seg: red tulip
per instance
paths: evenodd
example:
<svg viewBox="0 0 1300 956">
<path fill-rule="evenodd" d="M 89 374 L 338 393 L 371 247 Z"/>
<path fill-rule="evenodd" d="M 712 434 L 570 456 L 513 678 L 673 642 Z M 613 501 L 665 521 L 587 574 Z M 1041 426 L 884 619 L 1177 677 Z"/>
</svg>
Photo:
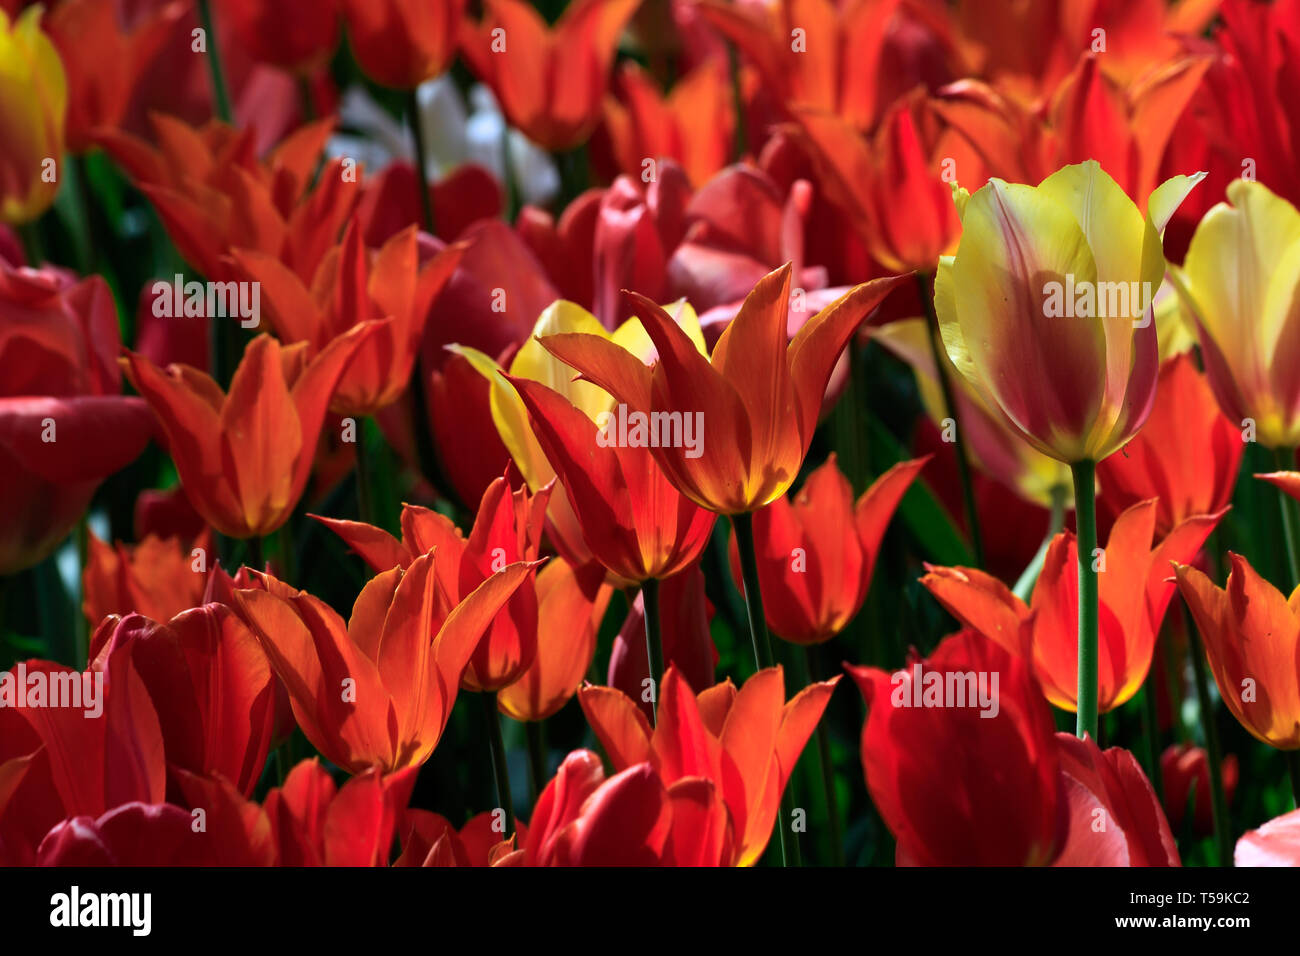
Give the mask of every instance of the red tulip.
<svg viewBox="0 0 1300 956">
<path fill-rule="evenodd" d="M 139 399 L 120 397 L 120 374 L 114 361 L 120 345 L 116 312 L 108 285 L 98 276 L 73 285 L 56 269 L 16 269 L 0 258 L 0 420 L 0 500 L 4 500 L 7 517 L 0 535 L 0 575 L 8 575 L 39 563 L 58 546 L 85 511 L 97 486 L 107 477 L 133 460 L 143 449 L 154 428 L 147 407 Z"/>
<path fill-rule="evenodd" d="M 1213 831 L 1213 824 L 1208 757 L 1205 749 L 1185 744 L 1172 744 L 1161 754 L 1161 772 L 1164 790 L 1164 808 L 1172 830 L 1177 831 L 1181 829 L 1190 797 L 1193 801 L 1193 830 L 1199 836 L 1209 836 Z M 1235 755 L 1229 754 L 1222 759 L 1221 770 L 1226 802 L 1230 803 L 1239 779 L 1238 761 Z"/>
<path fill-rule="evenodd" d="M 968 629 L 945 639 L 927 660 L 914 659 L 908 668 L 891 674 L 875 668 L 846 667 L 864 695 L 868 712 L 861 739 L 861 758 L 871 798 L 896 840 L 900 865 L 1045 865 L 1052 861 L 1064 841 L 1065 794 L 1060 779 L 1053 719 L 1023 660 Z"/>
<path fill-rule="evenodd" d="M 783 497 L 755 513 L 754 525 L 760 586 L 767 620 L 774 633 L 796 644 L 820 644 L 841 631 L 861 608 L 869 590 L 877 552 L 892 515 L 926 459 L 919 459 L 894 465 L 854 503 L 850 483 L 839 470 L 833 453 L 827 462 L 811 473 L 794 501 Z M 731 544 L 731 567 L 736 582 L 741 582 L 739 554 L 733 534 Z"/>
<path fill-rule="evenodd" d="M 225 0 L 221 11 L 240 43 L 254 60 L 274 65 L 306 77 L 327 64 L 338 46 L 340 37 L 339 0 Z"/>
<path fill-rule="evenodd" d="M 498 828 L 505 825 L 499 812 L 476 814 L 458 831 L 441 815 L 427 811 L 407 809 L 402 824 L 402 853 L 393 866 L 458 867 L 484 867 L 494 865 L 497 859 L 515 850 L 515 842 L 525 844 L 529 827 L 522 821 L 516 819 L 516 835 L 507 841 Z"/>
<path fill-rule="evenodd" d="M 207 585 L 209 561 L 215 559 L 209 531 L 205 531 L 188 546 L 182 539 L 162 539 L 151 534 L 132 546 L 119 541 L 111 547 L 91 532 L 88 538 L 88 552 L 83 574 L 83 613 L 93 627 L 110 614 L 125 616 L 134 612 L 155 620 L 166 620 L 186 610 L 200 605 Z"/>
<path fill-rule="evenodd" d="M 456 52 L 458 33 L 465 6 L 465 0 L 343 0 L 351 48 L 365 74 L 382 85 L 398 89 L 412 90 L 424 81 L 442 74 L 449 66 Z"/>
</svg>

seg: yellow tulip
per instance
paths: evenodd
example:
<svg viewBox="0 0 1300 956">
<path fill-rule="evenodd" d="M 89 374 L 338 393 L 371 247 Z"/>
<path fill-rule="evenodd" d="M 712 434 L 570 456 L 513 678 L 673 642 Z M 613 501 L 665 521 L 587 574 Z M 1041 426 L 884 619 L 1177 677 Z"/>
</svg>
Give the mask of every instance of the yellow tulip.
<svg viewBox="0 0 1300 956">
<path fill-rule="evenodd" d="M 1036 187 L 993 180 L 974 194 L 953 190 L 964 228 L 956 255 L 941 258 L 935 286 L 935 303 L 945 347 L 957 370 L 989 409 L 997 409 L 1017 432 L 1044 454 L 1066 463 L 1098 461 L 1122 446 L 1144 422 L 1153 401 L 1158 370 L 1158 341 L 1151 306 L 1166 269 L 1160 237 L 1166 222 L 1203 175 L 1173 177 L 1150 195 L 1145 216 L 1096 161 L 1061 168 Z"/>
<path fill-rule="evenodd" d="M 1197 227 L 1181 270 L 1170 270 L 1175 286 L 1196 321 L 1208 378 L 1221 409 L 1234 422 L 1247 429 L 1253 421 L 1258 442 L 1272 449 L 1300 446 L 1300 277 L 1300 211 L 1256 181 L 1234 180 L 1227 188 L 1228 203 L 1220 202 L 1208 211 Z"/>
<path fill-rule="evenodd" d="M 67 108 L 67 83 L 62 63 L 50 38 L 40 30 L 41 6 L 27 8 L 14 22 L 0 8 L 0 197 L 0 222 L 16 226 L 37 219 L 54 201 L 60 179 L 58 165 L 64 149 L 64 126 Z"/>
</svg>

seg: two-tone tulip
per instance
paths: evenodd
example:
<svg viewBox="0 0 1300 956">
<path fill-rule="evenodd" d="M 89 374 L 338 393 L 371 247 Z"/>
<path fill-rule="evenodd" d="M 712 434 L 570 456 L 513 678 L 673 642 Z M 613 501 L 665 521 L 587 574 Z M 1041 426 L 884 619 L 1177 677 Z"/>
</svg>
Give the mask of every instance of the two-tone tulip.
<svg viewBox="0 0 1300 956">
<path fill-rule="evenodd" d="M 64 125 L 68 107 L 67 77 L 57 49 L 41 27 L 42 6 L 29 7 L 14 21 L 0 8 L 0 71 L 5 79 L 0 91 L 0 137 L 6 145 L 0 153 L 0 224 L 22 224 L 35 220 L 53 203 L 63 177 L 57 173 L 64 146 Z"/>
</svg>

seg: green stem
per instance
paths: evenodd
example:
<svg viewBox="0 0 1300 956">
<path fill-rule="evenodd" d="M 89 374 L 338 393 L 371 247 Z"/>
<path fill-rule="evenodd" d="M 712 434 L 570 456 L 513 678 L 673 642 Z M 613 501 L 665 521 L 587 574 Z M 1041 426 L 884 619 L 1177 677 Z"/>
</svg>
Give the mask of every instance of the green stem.
<svg viewBox="0 0 1300 956">
<path fill-rule="evenodd" d="M 540 721 L 527 721 L 525 726 L 528 754 L 531 797 L 535 807 L 548 778 L 544 737 L 544 724 Z"/>
<path fill-rule="evenodd" d="M 835 789 L 835 776 L 827 724 L 824 718 L 818 721 L 816 732 L 819 761 L 825 797 L 827 815 L 832 847 L 832 863 L 839 868 L 845 865 L 842 830 Z M 809 681 L 815 680 L 816 671 L 812 646 L 805 645 L 803 649 Z"/>
<path fill-rule="evenodd" d="M 89 535 L 87 517 L 83 514 L 73 531 L 78 560 L 77 595 L 77 604 L 73 616 L 77 658 L 78 665 L 83 668 L 88 665 L 89 643 L 89 623 L 82 609 L 84 603 L 85 573 L 88 557 L 88 539 Z"/>
<path fill-rule="evenodd" d="M 495 783 L 499 805 L 505 815 L 505 839 L 515 832 L 515 818 L 510 785 L 506 755 L 496 692 L 481 692 L 480 696 L 483 702 L 485 719 L 487 723 Z"/>
<path fill-rule="evenodd" d="M 224 76 L 219 49 L 218 40 L 212 16 L 210 0 L 198 0 L 198 10 L 201 25 L 205 32 L 207 44 L 207 59 L 213 88 L 215 112 L 219 119 L 228 124 L 233 123 L 233 114 L 229 95 Z"/>
<path fill-rule="evenodd" d="M 641 589 L 646 636 L 648 669 L 652 687 L 654 688 L 652 700 L 652 725 L 657 724 L 657 709 L 659 681 L 664 677 L 664 663 L 661 632 L 660 596 L 659 589 L 660 583 L 657 579 L 651 578 L 641 583 Z"/>
<path fill-rule="evenodd" d="M 933 274 L 916 272 L 919 295 L 926 315 L 929 342 L 946 414 L 953 422 L 953 444 L 962 490 L 964 506 L 976 567 L 983 568 L 983 549 L 970 465 L 962 437 L 949 370 L 950 364 L 940 345 L 939 324 L 932 297 Z"/>
<path fill-rule="evenodd" d="M 1055 537 L 1062 530 L 1064 522 L 1064 504 L 1068 489 L 1061 484 L 1051 488 L 1051 499 L 1049 528 L 1038 550 L 1013 587 L 1013 593 L 1024 602 L 1028 603 L 1043 566 L 1048 548 Z"/>
<path fill-rule="evenodd" d="M 41 266 L 45 258 L 43 245 L 37 220 L 17 225 L 16 229 L 22 245 L 27 264 L 34 269 Z"/>
<path fill-rule="evenodd" d="M 370 477 L 371 463 L 367 448 L 368 438 L 364 420 L 358 420 L 356 439 L 356 485 L 358 504 L 358 512 L 361 521 L 370 524 L 375 524 L 375 514 L 371 476 Z"/>
<path fill-rule="evenodd" d="M 733 515 L 732 519 L 742 571 L 743 592 L 757 668 L 761 670 L 773 666 L 774 655 L 765 617 L 759 581 L 751 513 Z"/>
<path fill-rule="evenodd" d="M 430 183 L 427 176 L 427 149 L 420 122 L 417 91 L 413 89 L 408 93 L 407 100 L 408 121 L 412 133 L 415 150 L 415 162 L 420 190 L 421 204 L 424 220 L 424 228 L 430 235 L 436 235 Z"/>
<path fill-rule="evenodd" d="M 1286 550 L 1290 580 L 1284 591 L 1288 591 L 1300 581 L 1300 519 L 1296 518 L 1300 503 L 1284 492 L 1280 492 L 1283 533 Z M 1278 471 L 1295 471 L 1295 449 L 1279 448 L 1274 451 Z"/>
<path fill-rule="evenodd" d="M 245 541 L 246 547 L 244 563 L 251 568 L 258 571 L 264 570 L 263 549 L 263 539 L 256 537 L 251 537 Z"/>
<path fill-rule="evenodd" d="M 748 140 L 741 78 L 740 57 L 735 45 L 729 42 L 727 46 L 735 123 L 734 150 L 733 161 L 740 162 L 748 151 Z"/>
<path fill-rule="evenodd" d="M 1205 740 L 1209 771 L 1215 843 L 1221 866 L 1233 866 L 1233 845 L 1222 774 L 1222 757 L 1218 732 L 1213 713 L 1213 703 L 1210 693 L 1204 649 L 1194 620 L 1185 602 L 1183 610 L 1188 638 L 1188 648 L 1192 661 L 1198 700 L 1198 708 Z"/>
<path fill-rule="evenodd" d="M 1160 762 L 1161 753 L 1156 685 L 1159 664 L 1154 660 L 1142 691 L 1142 713 L 1143 733 L 1146 744 L 1148 774 L 1159 803 L 1163 806 L 1164 800 L 1163 780 Z"/>
<path fill-rule="evenodd" d="M 1081 738 L 1087 733 L 1096 741 L 1098 736 L 1098 648 L 1099 602 L 1097 572 L 1093 565 L 1093 553 L 1097 546 L 1095 506 L 1095 462 L 1083 461 L 1071 465 L 1074 485 L 1076 509 L 1078 582 L 1078 678 L 1076 735 Z"/>
<path fill-rule="evenodd" d="M 744 586 L 744 596 L 757 667 L 761 670 L 773 666 L 774 660 L 773 650 L 764 612 L 759 581 L 751 513 L 732 515 L 732 523 L 736 536 Z M 788 785 L 781 801 L 781 810 L 777 825 L 783 866 L 801 866 L 801 855 L 797 840 L 787 829 L 792 818 L 793 800 L 793 787 Z"/>
<path fill-rule="evenodd" d="M 1283 751 L 1288 767 L 1292 790 L 1293 800 L 1296 808 L 1300 810 L 1300 750 Z"/>
</svg>

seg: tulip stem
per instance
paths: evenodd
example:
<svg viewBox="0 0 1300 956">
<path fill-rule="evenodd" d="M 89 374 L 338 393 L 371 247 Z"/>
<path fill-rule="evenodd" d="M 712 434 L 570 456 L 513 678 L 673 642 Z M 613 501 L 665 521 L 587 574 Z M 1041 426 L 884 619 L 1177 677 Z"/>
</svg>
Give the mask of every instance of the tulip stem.
<svg viewBox="0 0 1300 956">
<path fill-rule="evenodd" d="M 934 276 L 928 273 L 916 272 L 916 278 L 919 294 L 927 320 L 928 337 L 937 378 L 940 384 L 945 413 L 952 423 L 954 453 L 962 489 L 964 508 L 976 567 L 983 568 L 983 553 L 982 538 L 974 494 L 973 480 L 958 418 L 947 358 L 942 349 L 938 318 L 933 302 L 932 291 Z"/>
<path fill-rule="evenodd" d="M 1290 580 L 1283 592 L 1288 592 L 1300 582 L 1300 521 L 1297 517 L 1296 513 L 1300 503 L 1284 492 L 1280 492 L 1281 496 L 1282 525 L 1287 557 Z M 1278 471 L 1295 471 L 1295 450 L 1288 448 L 1278 448 L 1275 452 Z"/>
<path fill-rule="evenodd" d="M 757 668 L 761 670 L 773 666 L 774 655 L 765 617 L 758 574 L 751 513 L 732 515 L 732 522 L 736 537 L 742 573 L 744 596 Z"/>
<path fill-rule="evenodd" d="M 1158 712 L 1156 687 L 1159 662 L 1156 658 L 1150 668 L 1147 679 L 1142 689 L 1142 725 L 1146 746 L 1149 777 L 1158 801 L 1164 806 L 1164 793 L 1161 764 L 1160 731 Z"/>
<path fill-rule="evenodd" d="M 431 235 L 436 235 L 430 182 L 428 178 L 427 165 L 427 149 L 421 125 L 417 91 L 413 89 L 408 92 L 407 99 L 408 122 L 411 130 L 415 152 L 415 163 L 419 187 L 424 229 Z"/>
<path fill-rule="evenodd" d="M 360 520 L 369 524 L 375 524 L 375 512 L 370 471 L 372 466 L 367 448 L 367 433 L 364 420 L 359 420 L 357 424 L 355 469 L 356 473 L 356 487 Z"/>
<path fill-rule="evenodd" d="M 544 724 L 540 721 L 526 721 L 525 726 L 528 754 L 531 797 L 535 807 L 548 778 L 544 737 Z"/>
<path fill-rule="evenodd" d="M 222 122 L 229 124 L 233 123 L 233 112 L 221 62 L 218 40 L 212 15 L 210 0 L 198 0 L 198 11 L 201 25 L 205 33 L 207 46 L 207 60 L 213 88 L 215 113 Z"/>
<path fill-rule="evenodd" d="M 648 669 L 653 691 L 652 702 L 652 725 L 657 724 L 658 683 L 663 678 L 664 666 L 661 626 L 660 582 L 653 577 L 642 582 L 641 589 L 646 636 Z"/>
<path fill-rule="evenodd" d="M 763 608 L 754 541 L 751 513 L 731 515 L 742 571 L 744 597 L 757 667 L 760 670 L 772 667 L 774 662 L 773 650 Z M 782 798 L 780 814 L 777 823 L 783 866 L 801 866 L 800 853 L 796 839 L 786 831 L 791 819 L 792 788 L 788 786 Z"/>
<path fill-rule="evenodd" d="M 512 151 L 510 141 L 510 127 L 503 115 L 502 120 L 503 124 L 501 148 L 502 152 L 502 165 L 505 221 L 509 224 L 513 224 L 522 204 L 519 186 L 516 180 L 512 159 Z"/>
<path fill-rule="evenodd" d="M 1097 540 L 1095 508 L 1095 462 L 1085 460 L 1071 464 L 1076 505 L 1078 584 L 1078 678 L 1076 735 L 1082 739 L 1087 733 L 1096 741 L 1098 734 L 1098 662 L 1099 599 L 1097 573 L 1093 561 Z"/>
<path fill-rule="evenodd" d="M 1300 809 L 1300 750 L 1283 751 L 1288 766 L 1292 790 L 1293 800 L 1296 809 Z"/>
<path fill-rule="evenodd" d="M 733 162 L 740 162 L 748 151 L 748 142 L 741 75 L 740 56 L 734 43 L 728 42 L 727 46 L 730 81 L 732 93 L 735 125 Z"/>
<path fill-rule="evenodd" d="M 32 269 L 39 269 L 44 259 L 44 249 L 37 220 L 20 224 L 16 228 L 27 263 Z"/>
<path fill-rule="evenodd" d="M 506 755 L 496 692 L 483 691 L 480 695 L 483 702 L 485 717 L 488 729 L 494 776 L 499 808 L 503 810 L 505 817 L 505 831 L 504 838 L 508 839 L 515 830 L 515 818 L 510 785 Z"/>
<path fill-rule="evenodd" d="M 1194 620 L 1188 607 L 1184 601 L 1183 611 L 1198 700 L 1198 709 L 1205 741 L 1209 774 L 1215 843 L 1221 866 L 1233 866 L 1233 847 L 1222 775 L 1222 757 L 1218 732 L 1213 713 L 1213 704 L 1210 694 L 1204 649 Z"/>
<path fill-rule="evenodd" d="M 1054 485 L 1051 490 L 1051 504 L 1048 530 L 1038 550 L 1013 587 L 1013 593 L 1024 602 L 1028 603 L 1043 566 L 1048 548 L 1055 537 L 1062 530 L 1064 522 L 1065 500 L 1068 490 L 1064 485 Z"/>
<path fill-rule="evenodd" d="M 819 756 L 832 848 L 832 861 L 834 866 L 841 867 L 845 865 L 842 830 L 839 814 L 835 789 L 835 776 L 827 724 L 824 716 L 817 724 L 816 733 Z M 809 645 L 804 645 L 803 650 L 807 670 L 805 676 L 809 683 L 817 679 L 813 648 Z"/>
</svg>

